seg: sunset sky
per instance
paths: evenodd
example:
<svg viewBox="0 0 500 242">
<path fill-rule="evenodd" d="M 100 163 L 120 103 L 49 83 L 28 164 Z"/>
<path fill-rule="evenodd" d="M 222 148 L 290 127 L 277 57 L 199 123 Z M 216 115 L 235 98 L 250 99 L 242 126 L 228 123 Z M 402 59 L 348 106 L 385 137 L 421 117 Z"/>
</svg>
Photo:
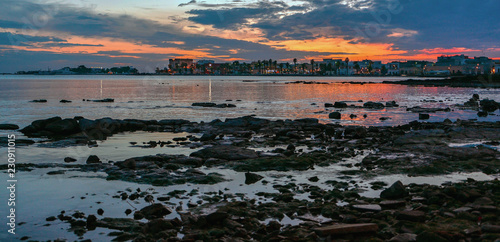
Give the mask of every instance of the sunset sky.
<svg viewBox="0 0 500 242">
<path fill-rule="evenodd" d="M 89 67 L 132 65 L 143 71 L 149 72 L 167 66 L 170 58 L 214 59 L 218 61 L 250 61 L 270 58 L 285 62 L 292 62 L 293 58 L 303 61 L 348 57 L 352 60 L 372 59 L 385 61 L 417 59 L 434 61 L 438 55 L 464 54 L 474 56 L 500 57 L 500 25 L 498 19 L 500 0 L 473 1 L 469 0 L 231 0 L 144 0 L 140 1 L 124 0 L 66 0 L 50 1 L 0 0 L 0 72 L 15 72 L 21 70 L 55 69 L 83 64 Z"/>
</svg>

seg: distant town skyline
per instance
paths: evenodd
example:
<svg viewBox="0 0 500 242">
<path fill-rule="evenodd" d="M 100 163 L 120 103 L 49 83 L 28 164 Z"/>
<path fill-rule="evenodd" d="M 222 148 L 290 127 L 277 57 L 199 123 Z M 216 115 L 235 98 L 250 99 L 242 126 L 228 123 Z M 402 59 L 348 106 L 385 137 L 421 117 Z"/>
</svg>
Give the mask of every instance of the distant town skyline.
<svg viewBox="0 0 500 242">
<path fill-rule="evenodd" d="M 271 58 L 281 62 L 291 62 L 294 58 L 306 63 L 313 60 L 350 58 L 353 62 L 368 59 L 386 62 L 398 60 L 418 60 L 435 61 L 439 55 L 465 54 L 471 56 L 487 56 L 493 59 L 500 59 L 500 28 L 492 18 L 500 8 L 500 1 L 486 0 L 479 3 L 466 0 L 421 1 L 399 0 L 223 0 L 186 0 L 160 1 L 144 0 L 139 2 L 130 0 L 113 1 L 82 0 L 76 1 L 4 0 L 0 12 L 0 73 L 45 68 L 55 69 L 83 64 L 90 66 L 134 66 L 141 72 L 154 72 L 156 68 L 167 67 L 171 58 L 212 59 L 218 62 L 249 62 Z"/>
</svg>

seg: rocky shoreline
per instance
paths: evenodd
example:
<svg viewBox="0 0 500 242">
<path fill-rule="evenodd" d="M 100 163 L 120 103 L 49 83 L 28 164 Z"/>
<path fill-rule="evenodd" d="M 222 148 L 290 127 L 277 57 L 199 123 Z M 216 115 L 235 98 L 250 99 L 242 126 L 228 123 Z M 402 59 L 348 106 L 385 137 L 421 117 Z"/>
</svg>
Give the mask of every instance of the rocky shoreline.
<svg viewBox="0 0 500 242">
<path fill-rule="evenodd" d="M 382 83 L 393 84 L 408 85 L 415 86 L 419 85 L 423 86 L 442 87 L 461 87 L 484 88 L 500 88 L 500 75 L 481 75 L 477 76 L 472 76 L 454 77 L 443 79 L 410 79 L 403 81 L 385 81 Z"/>
<path fill-rule="evenodd" d="M 124 212 L 127 217 L 115 218 L 102 216 L 106 209 L 95 214 L 75 213 L 71 215 L 63 212 L 47 219 L 48 224 L 58 220 L 71 224 L 70 231 L 80 236 L 99 227 L 115 230 L 108 235 L 119 241 L 129 240 L 140 241 L 160 240 L 165 241 L 345 241 L 496 241 L 500 236 L 499 204 L 500 183 L 497 179 L 489 181 L 468 180 L 439 186 L 395 183 L 391 185 L 381 182 L 371 184 L 371 189 L 383 191 L 378 198 L 363 197 L 356 181 L 352 176 L 369 177 L 391 174 L 404 174 L 410 176 L 429 176 L 462 172 L 479 172 L 496 176 L 500 173 L 500 122 L 482 122 L 458 120 L 433 123 L 415 121 L 401 126 L 383 127 L 344 126 L 338 124 L 322 124 L 316 119 L 278 120 L 274 121 L 248 116 L 200 123 L 179 119 L 172 120 L 104 119 L 91 120 L 80 117 L 65 119 L 58 117 L 36 121 L 19 131 L 29 137 L 46 138 L 44 143 L 95 146 L 97 140 L 104 140 L 117 133 L 133 131 L 190 133 L 167 142 L 152 141 L 144 145 L 153 147 L 167 145 L 192 148 L 193 152 L 189 156 L 163 154 L 134 157 L 125 160 L 104 162 L 93 154 L 83 163 L 69 156 L 54 164 L 16 164 L 19 170 L 29 171 L 34 169 L 53 168 L 49 175 L 63 174 L 68 170 L 86 172 L 104 172 L 107 180 L 117 180 L 159 186 L 169 186 L 179 184 L 216 184 L 227 181 L 227 177 L 216 172 L 206 173 L 199 168 L 215 167 L 245 174 L 245 185 L 269 182 L 259 172 L 311 171 L 317 168 L 341 164 L 349 169 L 340 171 L 343 180 L 323 180 L 311 175 L 306 183 L 298 183 L 291 177 L 289 184 L 273 185 L 273 191 L 260 191 L 256 194 L 267 202 L 224 191 L 200 194 L 196 191 L 159 194 L 146 191 L 122 191 L 113 196 L 124 201 L 145 200 L 151 205 Z M 472 98 L 466 106 L 486 112 L 495 111 L 499 104 Z M 196 198 L 186 211 L 168 200 L 176 197 Z M 363 108 L 379 108 L 398 104 L 390 102 L 385 104 L 367 103 Z M 294 225 L 279 223 L 284 218 L 301 221 Z M 176 211 L 179 218 L 167 219 L 163 217 Z M 32 139 L 23 139 L 26 145 L 38 145 Z M 333 107 L 347 108 L 345 103 L 336 102 Z M 359 158 L 359 162 L 343 163 L 346 159 Z M 5 128 L 15 129 L 14 125 L 4 125 Z M 306 199 L 301 198 L 303 194 L 308 194 Z"/>
</svg>

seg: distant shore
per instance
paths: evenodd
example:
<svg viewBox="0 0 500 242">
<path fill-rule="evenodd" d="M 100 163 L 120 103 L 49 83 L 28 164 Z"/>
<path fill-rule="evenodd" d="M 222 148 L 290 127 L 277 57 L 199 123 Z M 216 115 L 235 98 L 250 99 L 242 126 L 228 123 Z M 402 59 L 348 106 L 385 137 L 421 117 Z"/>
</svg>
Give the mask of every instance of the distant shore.
<svg viewBox="0 0 500 242">
<path fill-rule="evenodd" d="M 410 85 L 418 85 L 438 87 L 446 86 L 451 87 L 473 87 L 496 88 L 500 88 L 500 75 L 480 75 L 478 76 L 470 76 L 454 77 L 442 79 L 422 79 L 418 80 L 414 79 L 410 79 L 403 81 L 384 81 L 383 83 L 391 84 Z"/>
</svg>

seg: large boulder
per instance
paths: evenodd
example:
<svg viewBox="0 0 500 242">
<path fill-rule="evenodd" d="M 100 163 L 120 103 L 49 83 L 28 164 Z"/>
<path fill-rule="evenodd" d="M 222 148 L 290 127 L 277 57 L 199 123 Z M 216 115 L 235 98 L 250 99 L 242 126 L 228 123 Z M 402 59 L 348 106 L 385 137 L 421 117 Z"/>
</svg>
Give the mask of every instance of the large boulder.
<svg viewBox="0 0 500 242">
<path fill-rule="evenodd" d="M 380 198 L 387 199 L 400 199 L 405 197 L 408 196 L 408 192 L 405 187 L 402 183 L 401 181 L 397 181 L 388 188 L 381 192 L 380 197 Z"/>
<path fill-rule="evenodd" d="M 246 173 L 245 174 L 245 184 L 250 185 L 248 184 L 252 184 L 257 182 L 263 178 L 263 176 L 253 173 L 248 172 Z"/>
<path fill-rule="evenodd" d="M 333 106 L 336 108 L 346 108 L 349 106 L 344 102 L 335 102 Z"/>
<path fill-rule="evenodd" d="M 238 147 L 229 145 L 216 145 L 218 146 L 209 147 L 193 153 L 189 156 L 198 157 L 204 159 L 214 158 L 228 160 L 236 160 L 253 159 L 258 157 L 257 153 L 253 150 Z"/>
<path fill-rule="evenodd" d="M 339 112 L 333 112 L 329 114 L 329 118 L 332 119 L 341 119 L 341 113 Z"/>
</svg>

